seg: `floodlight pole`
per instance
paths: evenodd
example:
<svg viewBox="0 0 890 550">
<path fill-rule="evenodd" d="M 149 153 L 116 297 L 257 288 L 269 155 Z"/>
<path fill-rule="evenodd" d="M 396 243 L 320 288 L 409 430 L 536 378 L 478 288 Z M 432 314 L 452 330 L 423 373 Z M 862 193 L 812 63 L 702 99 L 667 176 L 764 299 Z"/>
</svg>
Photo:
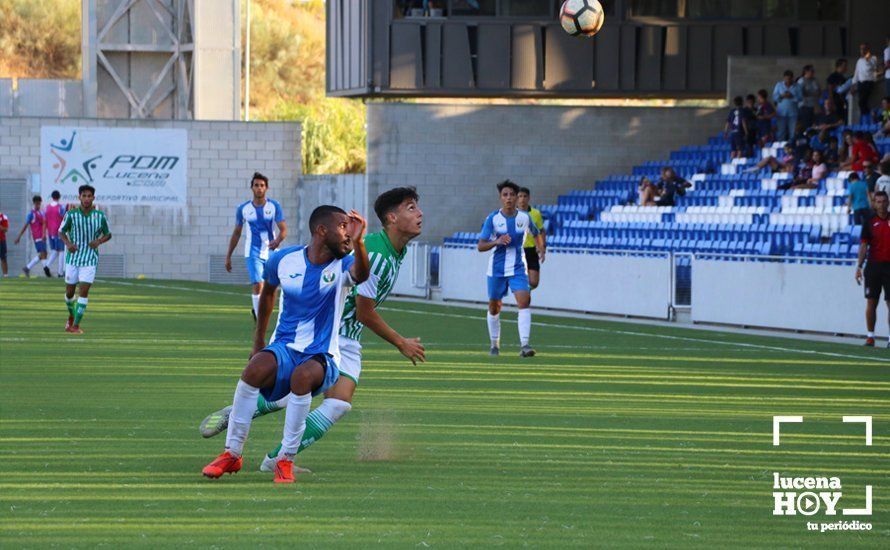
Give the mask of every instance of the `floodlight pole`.
<svg viewBox="0 0 890 550">
<path fill-rule="evenodd" d="M 250 121 L 250 71 L 251 65 L 250 61 L 251 51 L 250 47 L 251 27 L 251 14 L 250 10 L 251 4 L 251 0 L 247 0 L 246 19 L 246 32 L 245 79 L 245 121 Z"/>
</svg>

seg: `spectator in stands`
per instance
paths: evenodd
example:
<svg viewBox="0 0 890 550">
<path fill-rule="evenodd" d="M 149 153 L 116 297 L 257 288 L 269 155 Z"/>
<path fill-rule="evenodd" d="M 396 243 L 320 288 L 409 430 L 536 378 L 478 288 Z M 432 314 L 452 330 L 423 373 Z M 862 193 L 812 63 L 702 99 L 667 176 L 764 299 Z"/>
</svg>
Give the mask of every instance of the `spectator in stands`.
<svg viewBox="0 0 890 550">
<path fill-rule="evenodd" d="M 812 136 L 809 142 L 809 148 L 815 151 L 819 151 L 824 153 L 829 149 L 830 145 L 829 141 L 830 137 L 828 129 L 823 129 L 817 133 L 812 134 Z"/>
<path fill-rule="evenodd" d="M 885 160 L 881 162 L 880 167 L 881 176 L 876 180 L 874 190 L 875 193 L 882 191 L 886 193 L 890 194 L 890 160 Z"/>
<path fill-rule="evenodd" d="M 856 171 L 862 171 L 864 162 L 869 161 L 873 163 L 877 163 L 880 157 L 874 145 L 867 140 L 871 136 L 864 132 L 858 131 L 853 134 L 853 145 L 851 149 L 851 153 L 846 163 L 842 164 L 841 169 L 850 169 Z"/>
<path fill-rule="evenodd" d="M 872 194 L 868 189 L 865 181 L 861 179 L 857 173 L 853 172 L 848 176 L 847 197 L 847 208 L 849 213 L 852 213 L 854 225 L 861 225 L 867 221 L 871 211 L 871 200 Z"/>
<path fill-rule="evenodd" d="M 781 157 L 777 158 L 773 156 L 769 156 L 763 159 L 754 166 L 745 170 L 744 173 L 754 173 L 758 172 L 764 168 L 769 167 L 773 173 L 780 172 L 793 174 L 798 163 L 797 156 L 794 150 L 794 146 L 790 143 L 786 143 L 783 148 L 783 153 Z"/>
<path fill-rule="evenodd" d="M 873 193 L 877 179 L 879 179 L 880 175 L 875 169 L 875 164 L 870 161 L 863 161 L 863 171 L 862 178 L 865 182 L 868 188 L 869 193 Z"/>
<path fill-rule="evenodd" d="M 815 117 L 813 126 L 812 127 L 818 130 L 832 130 L 839 127 L 843 124 L 843 120 L 836 110 L 835 105 L 831 100 L 825 100 L 823 103 L 823 111 L 819 115 Z"/>
<path fill-rule="evenodd" d="M 642 178 L 638 187 L 639 201 L 639 206 L 656 206 L 656 202 L 655 200 L 658 195 L 658 188 L 653 184 L 649 178 L 644 176 Z"/>
<path fill-rule="evenodd" d="M 731 159 L 744 157 L 746 148 L 748 129 L 744 114 L 743 98 L 737 95 L 733 100 L 733 107 L 730 111 L 725 124 L 724 133 L 729 139 L 731 146 Z"/>
<path fill-rule="evenodd" d="M 846 96 L 852 84 L 852 78 L 847 76 L 848 65 L 847 60 L 843 58 L 838 58 L 835 63 L 835 71 L 829 75 L 826 81 L 826 91 L 825 98 L 834 100 L 836 110 L 843 120 L 846 120 L 847 110 Z"/>
<path fill-rule="evenodd" d="M 879 79 L 879 72 L 880 66 L 877 58 L 871 53 L 869 45 L 863 42 L 860 46 L 860 57 L 857 61 L 853 77 L 853 83 L 857 97 L 860 111 L 860 123 L 864 122 L 864 119 L 870 118 L 870 97 L 876 83 Z"/>
<path fill-rule="evenodd" d="M 863 266 L 867 258 L 869 262 L 865 265 L 864 278 L 865 284 L 867 336 L 865 345 L 871 347 L 875 346 L 874 335 L 876 320 L 877 305 L 883 290 L 890 310 L 890 213 L 888 213 L 888 194 L 882 191 L 874 193 L 873 201 L 875 213 L 863 224 L 855 278 L 857 284 L 862 284 L 863 278 Z"/>
<path fill-rule="evenodd" d="M 839 149 L 839 158 L 841 165 L 847 164 L 852 153 L 853 139 L 853 134 L 852 130 L 846 129 L 842 131 L 841 137 L 841 141 Z"/>
<path fill-rule="evenodd" d="M 783 141 L 791 138 L 794 134 L 796 128 L 798 116 L 798 106 L 802 99 L 802 95 L 799 85 L 793 81 L 794 75 L 792 71 L 786 70 L 783 75 L 783 80 L 776 84 L 773 91 L 773 98 L 777 106 L 777 140 Z"/>
<path fill-rule="evenodd" d="M 756 107 L 756 97 L 752 94 L 748 94 L 745 98 L 745 104 L 743 110 L 743 116 L 747 130 L 746 149 L 745 156 L 748 157 L 754 156 L 757 140 L 757 130 Z"/>
<path fill-rule="evenodd" d="M 661 174 L 661 178 L 657 185 L 659 196 L 655 199 L 656 206 L 674 206 L 676 195 L 684 196 L 686 189 L 691 188 L 691 184 L 677 175 L 672 167 L 667 166 L 662 168 Z"/>
<path fill-rule="evenodd" d="M 828 176 L 829 168 L 825 160 L 824 154 L 820 151 L 813 151 L 812 158 L 811 177 L 803 183 L 808 186 L 813 186 L 808 188 L 818 188 L 823 180 Z"/>
<path fill-rule="evenodd" d="M 890 35 L 885 40 L 885 47 L 883 51 L 884 73 L 884 79 L 885 87 L 884 96 L 890 96 Z"/>
<path fill-rule="evenodd" d="M 804 128 L 808 128 L 812 126 L 815 120 L 815 116 L 819 106 L 821 95 L 821 88 L 815 76 L 815 71 L 812 65 L 803 66 L 802 75 L 797 82 L 800 90 L 802 98 L 799 103 L 799 118 L 801 123 Z"/>
<path fill-rule="evenodd" d="M 825 160 L 831 170 L 835 170 L 839 167 L 838 152 L 838 139 L 836 135 L 829 135 L 829 146 L 824 153 Z"/>
<path fill-rule="evenodd" d="M 880 125 L 879 129 L 874 133 L 873 138 L 876 140 L 890 137 L 890 96 L 885 96 L 881 101 L 881 105 L 875 112 L 872 119 Z"/>
<path fill-rule="evenodd" d="M 768 97 L 768 92 L 764 89 L 757 91 L 757 103 L 755 112 L 757 123 L 757 137 L 761 147 L 772 140 L 772 126 L 773 120 L 776 116 L 776 111 Z"/>
<path fill-rule="evenodd" d="M 818 183 L 813 184 L 813 169 L 815 165 L 813 152 L 808 148 L 800 157 L 800 160 L 794 169 L 793 176 L 782 184 L 776 187 L 781 190 L 794 189 L 812 189 L 818 187 Z M 820 163 L 822 162 L 820 156 Z"/>
</svg>

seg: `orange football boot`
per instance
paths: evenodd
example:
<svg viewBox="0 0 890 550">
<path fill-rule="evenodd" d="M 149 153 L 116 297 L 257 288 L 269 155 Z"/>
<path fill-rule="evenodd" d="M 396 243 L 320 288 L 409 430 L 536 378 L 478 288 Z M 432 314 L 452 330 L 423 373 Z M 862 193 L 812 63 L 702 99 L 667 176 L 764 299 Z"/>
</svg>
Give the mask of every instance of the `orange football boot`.
<svg viewBox="0 0 890 550">
<path fill-rule="evenodd" d="M 277 461 L 275 465 L 273 482 L 278 483 L 294 483 L 295 479 L 293 471 L 293 461 L 283 458 Z"/>
<path fill-rule="evenodd" d="M 216 479 L 227 473 L 233 474 L 241 470 L 243 461 L 241 456 L 237 458 L 228 451 L 225 451 L 203 469 L 202 472 L 205 477 Z"/>
</svg>

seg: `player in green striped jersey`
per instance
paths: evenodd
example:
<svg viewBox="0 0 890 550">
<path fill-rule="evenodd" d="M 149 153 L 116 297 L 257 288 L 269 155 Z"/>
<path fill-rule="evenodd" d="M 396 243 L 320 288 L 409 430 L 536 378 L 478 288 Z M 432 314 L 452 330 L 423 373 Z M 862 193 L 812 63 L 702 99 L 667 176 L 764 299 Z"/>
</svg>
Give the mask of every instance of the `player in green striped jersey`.
<svg viewBox="0 0 890 550">
<path fill-rule="evenodd" d="M 89 290 L 95 278 L 99 258 L 98 247 L 111 239 L 111 234 L 105 214 L 94 208 L 95 189 L 89 185 L 81 185 L 79 191 L 80 208 L 67 210 L 58 234 L 67 248 L 65 260 L 66 303 L 69 314 L 65 331 L 78 334 L 83 332 L 79 326 L 87 307 Z M 78 283 L 81 290 L 75 303 L 75 293 Z"/>
<path fill-rule="evenodd" d="M 395 283 L 409 242 L 421 234 L 423 214 L 417 203 L 418 197 L 414 188 L 399 187 L 382 193 L 375 201 L 375 212 L 383 225 L 383 230 L 367 236 L 365 242 L 371 264 L 371 273 L 368 280 L 354 288 L 347 297 L 339 332 L 339 347 L 341 355 L 339 380 L 325 395 L 325 400 L 307 417 L 306 428 L 298 453 L 319 439 L 351 409 L 351 402 L 358 383 L 361 367 L 361 335 L 365 325 L 379 336 L 390 343 L 415 364 L 425 360 L 425 351 L 418 338 L 405 338 L 386 323 L 375 310 L 389 295 Z M 229 406 L 206 417 L 200 425 L 203 437 L 211 437 L 226 429 L 228 422 Z M 267 402 L 260 397 L 255 417 L 282 409 L 286 399 L 273 403 Z M 268 456 L 277 457 L 276 449 L 268 455 L 261 469 L 265 469 Z"/>
</svg>

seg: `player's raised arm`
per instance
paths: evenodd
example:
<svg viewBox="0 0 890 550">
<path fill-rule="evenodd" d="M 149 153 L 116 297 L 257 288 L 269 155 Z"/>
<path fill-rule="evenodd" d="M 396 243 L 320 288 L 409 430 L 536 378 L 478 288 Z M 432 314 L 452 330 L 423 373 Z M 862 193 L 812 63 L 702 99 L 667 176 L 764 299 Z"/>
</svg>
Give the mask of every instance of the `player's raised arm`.
<svg viewBox="0 0 890 550">
<path fill-rule="evenodd" d="M 367 251 L 364 242 L 364 237 L 367 226 L 366 221 L 357 211 L 353 210 L 349 212 L 350 222 L 350 238 L 354 246 L 354 254 L 355 260 L 350 269 L 350 274 L 355 284 L 360 284 L 368 279 L 370 272 L 370 264 Z"/>
</svg>

